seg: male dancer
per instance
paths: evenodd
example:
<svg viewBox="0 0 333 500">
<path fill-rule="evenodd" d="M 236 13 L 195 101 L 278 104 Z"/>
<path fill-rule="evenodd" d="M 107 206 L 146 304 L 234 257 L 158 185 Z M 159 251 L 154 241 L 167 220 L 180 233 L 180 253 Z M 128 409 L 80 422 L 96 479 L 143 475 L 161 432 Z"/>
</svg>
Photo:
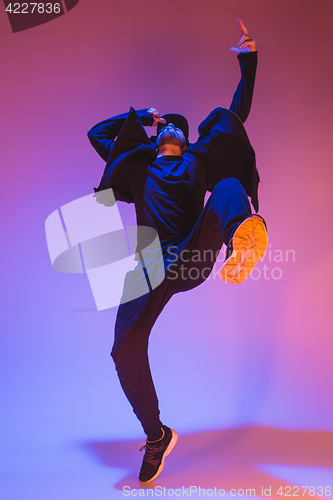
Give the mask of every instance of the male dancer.
<svg viewBox="0 0 333 500">
<path fill-rule="evenodd" d="M 165 457 L 171 452 L 177 441 L 177 433 L 160 422 L 158 402 L 150 371 L 147 351 L 150 332 L 158 316 L 173 294 L 194 288 L 207 279 L 223 243 L 227 245 L 226 259 L 220 275 L 224 281 L 241 284 L 266 251 L 267 235 L 263 218 L 252 214 L 247 195 L 251 197 L 254 208 L 258 211 L 257 189 L 259 180 L 253 150 L 243 126 L 251 107 L 257 59 L 255 42 L 249 35 L 242 21 L 238 19 L 237 24 L 241 37 L 238 47 L 232 47 L 238 54 L 242 75 L 229 110 L 217 107 L 199 126 L 199 139 L 191 146 L 188 141 L 188 123 L 181 115 L 161 115 L 153 107 L 136 112 L 131 108 L 130 112 L 99 123 L 87 133 L 91 143 L 107 163 L 100 185 L 95 191 L 98 203 L 108 204 L 104 191 L 112 187 L 116 200 L 134 202 L 137 216 L 137 226 L 150 229 L 138 233 L 137 255 L 141 256 L 143 250 L 150 246 L 157 232 L 162 250 L 165 278 L 157 287 L 152 284 L 156 260 L 153 252 L 146 254 L 135 270 L 126 275 L 123 296 L 118 311 L 115 328 L 115 339 L 112 352 L 121 385 L 147 436 L 144 456 L 139 479 L 148 482 L 156 478 L 162 471 Z M 143 125 L 157 125 L 158 136 L 155 143 L 145 132 Z M 207 190 L 213 192 L 204 207 L 204 198 Z M 206 262 L 207 251 L 212 261 Z M 142 282 L 143 269 L 145 278 Z"/>
</svg>

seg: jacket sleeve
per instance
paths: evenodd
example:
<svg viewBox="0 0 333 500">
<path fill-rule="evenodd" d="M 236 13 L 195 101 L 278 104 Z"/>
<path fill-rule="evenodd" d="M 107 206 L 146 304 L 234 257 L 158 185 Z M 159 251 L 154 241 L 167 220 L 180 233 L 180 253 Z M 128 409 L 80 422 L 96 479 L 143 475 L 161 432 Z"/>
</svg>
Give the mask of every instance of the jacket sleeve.
<svg viewBox="0 0 333 500">
<path fill-rule="evenodd" d="M 257 63 L 257 52 L 248 52 L 250 53 L 240 54 L 238 56 L 241 72 L 241 78 L 232 100 L 232 102 L 229 109 L 235 113 L 241 120 L 244 123 L 248 117 L 251 107 L 254 87 Z"/>
<path fill-rule="evenodd" d="M 95 192 L 103 191 L 112 188 L 116 200 L 123 201 L 130 203 L 133 202 L 132 190 L 128 173 L 128 167 L 138 162 L 144 161 L 147 165 L 156 158 L 156 148 L 151 142 L 142 124 L 147 123 L 146 118 L 151 118 L 150 114 L 142 119 L 132 107 L 130 110 L 125 116 L 127 116 L 119 132 L 115 141 L 111 141 L 110 154 L 106 164 L 102 178 L 98 188 L 94 188 Z M 134 156 L 137 159 L 133 161 Z"/>
<path fill-rule="evenodd" d="M 88 137 L 92 145 L 104 161 L 108 161 L 114 142 L 130 113 L 125 113 L 103 121 L 91 128 L 88 133 Z M 152 115 L 148 113 L 148 108 L 136 111 L 144 126 L 151 126 L 154 121 Z"/>
<path fill-rule="evenodd" d="M 183 156 L 190 154 L 200 158 L 203 162 L 206 172 L 207 189 L 211 191 L 220 180 L 231 177 L 237 178 L 243 186 L 247 194 L 251 197 L 253 205 L 257 212 L 257 187 L 259 180 L 257 172 L 255 168 L 255 154 L 247 135 L 243 124 L 239 117 L 232 111 L 224 108 L 215 108 L 199 126 L 199 137 L 198 141 L 187 149 Z"/>
</svg>

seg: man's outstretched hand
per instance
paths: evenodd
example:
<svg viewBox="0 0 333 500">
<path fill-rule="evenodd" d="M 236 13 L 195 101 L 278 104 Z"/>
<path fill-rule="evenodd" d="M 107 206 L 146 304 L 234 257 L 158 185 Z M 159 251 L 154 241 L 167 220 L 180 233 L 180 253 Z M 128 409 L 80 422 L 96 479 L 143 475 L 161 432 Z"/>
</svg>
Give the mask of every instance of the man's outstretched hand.
<svg viewBox="0 0 333 500">
<path fill-rule="evenodd" d="M 237 46 L 238 47 L 232 47 L 228 50 L 234 51 L 238 54 L 243 53 L 253 52 L 256 51 L 255 40 L 250 37 L 246 28 L 241 19 L 238 19 L 236 22 L 238 30 L 241 36 L 240 40 Z"/>
</svg>

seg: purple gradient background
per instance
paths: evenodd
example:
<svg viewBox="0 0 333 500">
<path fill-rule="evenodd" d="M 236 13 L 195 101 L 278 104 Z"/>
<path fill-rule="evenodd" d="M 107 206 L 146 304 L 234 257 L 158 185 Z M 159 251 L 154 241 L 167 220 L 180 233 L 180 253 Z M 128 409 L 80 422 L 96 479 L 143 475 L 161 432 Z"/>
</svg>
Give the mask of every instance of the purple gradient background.
<svg viewBox="0 0 333 500">
<path fill-rule="evenodd" d="M 260 176 L 260 212 L 268 223 L 270 249 L 257 280 L 249 279 L 240 287 L 224 284 L 219 278 L 209 280 L 197 289 L 174 297 L 157 322 L 150 341 L 151 366 L 160 401 L 162 419 L 183 434 L 255 425 L 292 430 L 333 430 L 332 249 L 332 102 L 333 74 L 330 36 L 332 1 L 290 0 L 217 1 L 171 0 L 167 2 L 123 0 L 81 0 L 72 11 L 50 23 L 21 33 L 12 34 L 4 10 L 0 8 L 1 65 L 2 289 L 1 337 L 2 425 L 6 464 L 25 474 L 25 485 L 29 484 L 29 462 L 39 446 L 58 449 L 59 444 L 93 440 L 142 439 L 141 428 L 120 389 L 110 356 L 116 309 L 97 313 L 86 275 L 63 275 L 52 270 L 46 245 L 44 223 L 48 215 L 62 205 L 89 193 L 98 183 L 105 165 L 90 145 L 85 133 L 95 123 L 129 108 L 155 107 L 162 112 L 184 113 L 190 124 L 190 141 L 196 140 L 198 123 L 216 106 L 228 107 L 240 76 L 236 54 L 227 50 L 239 40 L 235 22 L 240 16 L 257 42 L 259 62 L 253 105 L 246 127 L 256 153 Z M 6 468 L 5 499 L 23 498 L 10 472 Z M 73 498 L 66 486 L 66 473 L 59 466 L 58 499 Z M 295 261 L 273 262 L 278 251 L 295 250 Z M 121 210 L 125 220 L 133 221 L 133 207 L 123 204 Z M 277 267 L 283 272 L 280 280 L 271 278 L 271 270 Z M 30 498 L 44 498 L 41 485 Z M 264 278 L 264 264 L 269 267 Z M 71 464 L 70 452 L 66 464 Z"/>
</svg>

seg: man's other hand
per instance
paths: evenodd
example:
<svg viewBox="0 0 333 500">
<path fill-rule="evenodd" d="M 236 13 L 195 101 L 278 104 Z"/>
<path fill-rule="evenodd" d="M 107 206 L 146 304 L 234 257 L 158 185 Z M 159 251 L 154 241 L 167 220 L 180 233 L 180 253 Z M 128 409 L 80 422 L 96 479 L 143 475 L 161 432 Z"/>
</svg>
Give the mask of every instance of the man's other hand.
<svg viewBox="0 0 333 500">
<path fill-rule="evenodd" d="M 236 22 L 238 30 L 241 36 L 240 40 L 237 46 L 238 47 L 232 47 L 228 50 L 234 51 L 238 54 L 243 53 L 253 52 L 257 50 L 256 49 L 255 40 L 250 37 L 246 28 L 241 19 L 238 19 Z"/>
<path fill-rule="evenodd" d="M 152 126 L 157 126 L 158 123 L 166 124 L 166 120 L 162 118 L 161 117 L 160 113 L 154 108 L 149 108 L 148 111 L 148 113 L 152 114 L 154 119 Z"/>
</svg>

